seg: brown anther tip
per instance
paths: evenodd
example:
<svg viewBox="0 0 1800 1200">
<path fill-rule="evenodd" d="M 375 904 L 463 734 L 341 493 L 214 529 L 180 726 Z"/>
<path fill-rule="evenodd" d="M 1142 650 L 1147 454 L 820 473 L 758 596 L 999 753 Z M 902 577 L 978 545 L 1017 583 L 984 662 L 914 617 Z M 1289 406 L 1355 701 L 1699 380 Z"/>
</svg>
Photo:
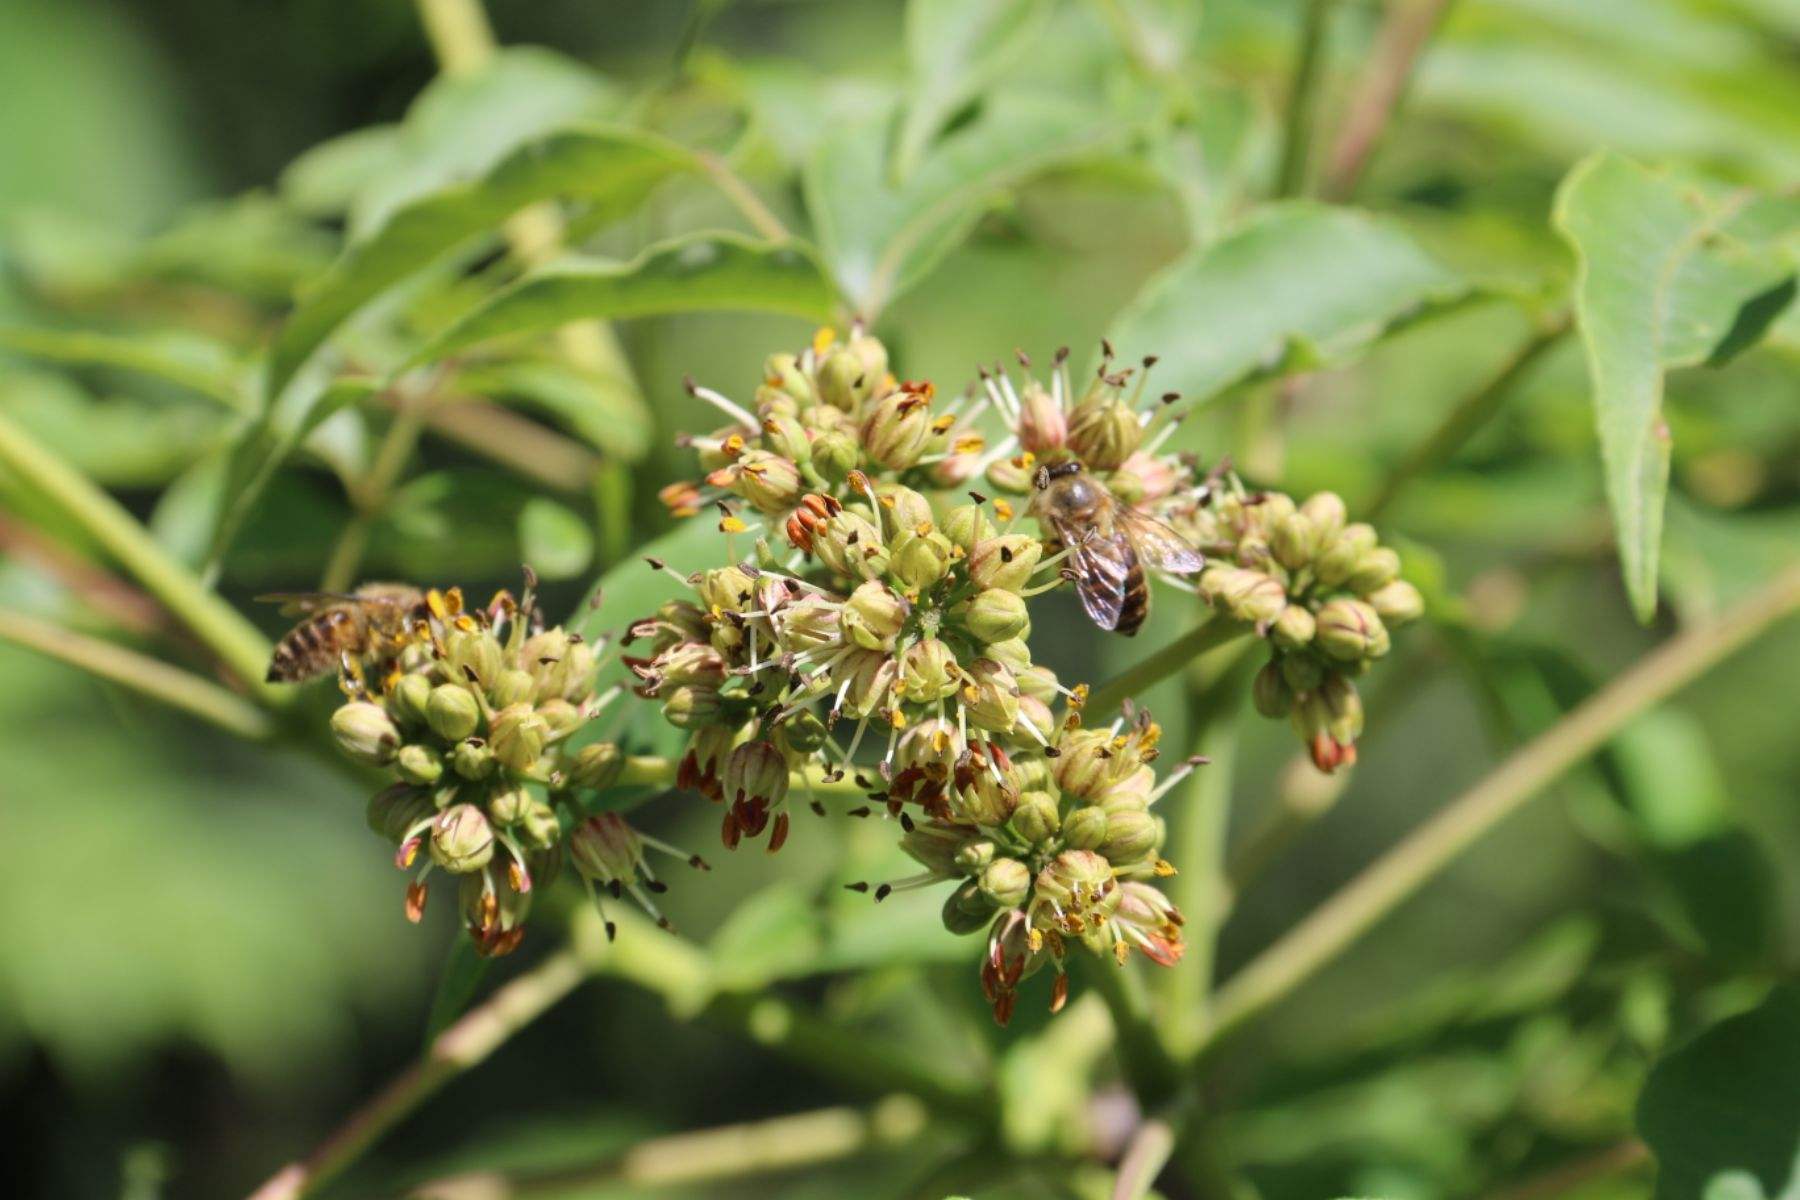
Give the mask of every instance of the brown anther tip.
<svg viewBox="0 0 1800 1200">
<path fill-rule="evenodd" d="M 692 868 L 705 871 L 709 871 L 713 868 L 698 854 L 692 854 L 688 860 L 688 865 Z"/>
<path fill-rule="evenodd" d="M 1154 355 L 1147 355 L 1142 360 L 1142 367 L 1146 371 L 1154 367 L 1159 360 L 1158 356 Z"/>
<path fill-rule="evenodd" d="M 617 931 L 617 925 L 610 920 L 605 922 L 605 927 L 608 943 L 616 941 Z"/>
<path fill-rule="evenodd" d="M 697 392 L 697 384 L 692 375 L 688 374 L 683 376 L 682 383 L 684 390 L 691 394 Z"/>
<path fill-rule="evenodd" d="M 846 815 L 856 818 L 866 818 L 870 816 L 872 811 L 869 807 L 866 806 L 855 809 L 849 810 Z"/>
<path fill-rule="evenodd" d="M 1061 752 L 1056 746 L 1048 746 L 1044 748 L 1044 753 L 1047 758 L 1056 758 L 1060 757 Z"/>
<path fill-rule="evenodd" d="M 986 503 L 987 497 L 981 493 L 971 490 L 967 494 L 973 502 L 978 505 Z"/>
<path fill-rule="evenodd" d="M 844 885 L 845 889 L 855 892 L 862 893 L 867 893 L 871 886 L 865 881 L 858 881 Z"/>
<path fill-rule="evenodd" d="M 658 880 L 646 880 L 645 886 L 652 894 L 665 894 L 668 890 L 668 886 L 665 882 Z"/>
<path fill-rule="evenodd" d="M 877 903 L 884 901 L 892 892 L 892 886 L 884 883 L 875 890 L 874 898 Z"/>
<path fill-rule="evenodd" d="M 1015 348 L 1015 356 L 1022 367 L 1029 369 L 1032 362 L 1026 352 L 1019 348 Z"/>
<path fill-rule="evenodd" d="M 526 590 L 535 589 L 538 585 L 538 575 L 529 563 L 522 563 L 521 570 Z"/>
<path fill-rule="evenodd" d="M 859 788 L 869 789 L 872 785 L 864 773 L 858 772 L 854 777 L 854 781 Z"/>
<path fill-rule="evenodd" d="M 1069 358 L 1070 354 L 1070 348 L 1066 345 L 1057 347 L 1053 359 L 1054 365 L 1059 366 Z"/>
<path fill-rule="evenodd" d="M 674 933 L 675 928 L 671 921 L 665 916 L 660 916 L 657 919 L 657 926 L 667 932 Z"/>
<path fill-rule="evenodd" d="M 1103 357 L 1109 359 L 1115 356 L 1116 352 L 1109 338 L 1101 337 L 1101 345 L 1103 352 Z"/>
<path fill-rule="evenodd" d="M 1180 399 L 1180 393 L 1176 391 L 1170 391 L 1162 394 L 1160 398 L 1162 403 L 1167 404 L 1173 403 Z"/>
<path fill-rule="evenodd" d="M 809 802 L 810 809 L 819 817 L 823 817 L 827 815 L 826 807 L 819 801 L 815 799 Z"/>
<path fill-rule="evenodd" d="M 646 556 L 644 560 L 653 570 L 663 570 L 666 566 L 665 560 L 652 556 Z"/>
<path fill-rule="evenodd" d="M 903 830 L 908 833 L 914 832 L 915 824 L 909 815 L 904 812 L 900 814 L 900 823 Z"/>
<path fill-rule="evenodd" d="M 624 892 L 622 881 L 615 879 L 608 883 L 607 887 L 610 894 L 614 899 L 622 899 Z"/>
</svg>

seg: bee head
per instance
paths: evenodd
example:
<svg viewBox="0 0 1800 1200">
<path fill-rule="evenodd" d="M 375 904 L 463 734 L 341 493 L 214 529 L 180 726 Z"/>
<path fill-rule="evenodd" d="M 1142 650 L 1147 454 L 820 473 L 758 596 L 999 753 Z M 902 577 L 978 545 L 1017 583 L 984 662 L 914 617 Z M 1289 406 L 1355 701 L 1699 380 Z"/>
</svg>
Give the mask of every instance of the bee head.
<svg viewBox="0 0 1800 1200">
<path fill-rule="evenodd" d="M 1039 490 L 1047 489 L 1053 481 L 1079 473 L 1083 469 L 1081 464 L 1077 459 L 1053 465 L 1040 466 L 1034 476 L 1034 485 Z"/>
</svg>

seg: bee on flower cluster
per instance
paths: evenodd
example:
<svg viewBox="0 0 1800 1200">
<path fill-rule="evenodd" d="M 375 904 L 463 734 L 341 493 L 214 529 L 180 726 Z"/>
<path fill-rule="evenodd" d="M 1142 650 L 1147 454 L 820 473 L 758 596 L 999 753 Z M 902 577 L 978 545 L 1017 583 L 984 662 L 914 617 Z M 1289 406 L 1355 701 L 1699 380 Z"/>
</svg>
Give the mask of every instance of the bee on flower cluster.
<svg viewBox="0 0 1800 1200">
<path fill-rule="evenodd" d="M 454 877 L 461 916 L 479 953 L 502 956 L 519 946 L 534 897 L 569 864 L 597 904 L 611 936 L 604 900 L 629 894 L 661 922 L 654 895 L 666 889 L 645 856 L 652 849 L 704 868 L 702 860 L 635 831 L 616 812 L 591 812 L 586 800 L 620 784 L 628 765 L 617 743 L 579 738 L 622 690 L 595 690 L 596 671 L 604 648 L 541 619 L 530 574 L 520 599 L 502 591 L 480 609 L 465 610 L 461 591 L 370 584 L 347 596 L 309 597 L 314 612 L 277 649 L 271 675 L 288 679 L 328 671 L 324 646 L 333 639 L 347 701 L 332 714 L 331 729 L 340 751 L 356 762 L 391 772 L 395 780 L 369 801 L 368 824 L 395 847 L 395 865 L 410 872 L 404 914 L 416 923 L 424 913 L 434 873 Z"/>
</svg>

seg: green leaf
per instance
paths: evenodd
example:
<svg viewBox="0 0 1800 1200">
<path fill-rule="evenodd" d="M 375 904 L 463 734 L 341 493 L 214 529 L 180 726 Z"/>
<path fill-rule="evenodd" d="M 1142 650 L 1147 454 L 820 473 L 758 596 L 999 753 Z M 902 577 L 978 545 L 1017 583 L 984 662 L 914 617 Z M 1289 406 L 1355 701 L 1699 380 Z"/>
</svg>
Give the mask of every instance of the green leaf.
<svg viewBox="0 0 1800 1200">
<path fill-rule="evenodd" d="M 658 183 L 696 166 L 693 156 L 673 143 L 646 133 L 596 127 L 553 133 L 521 145 L 479 179 L 444 187 L 396 209 L 379 229 L 351 247 L 302 298 L 271 351 L 267 395 L 277 397 L 312 354 L 350 317 L 393 285 L 481 235 L 495 231 L 511 214 L 534 203 L 557 197 L 574 197 L 616 217 L 634 209 Z"/>
<path fill-rule="evenodd" d="M 783 313 L 815 320 L 829 319 L 832 303 L 831 288 L 811 254 L 799 246 L 762 244 L 733 234 L 715 233 L 686 236 L 652 246 L 636 259 L 623 263 L 573 257 L 531 272 L 459 320 L 415 356 L 415 364 L 442 358 L 497 337 L 549 331 L 575 320 L 627 318 L 704 311 L 731 310 Z"/>
<path fill-rule="evenodd" d="M 1192 402 L 1209 400 L 1234 383 L 1291 369 L 1329 367 L 1346 363 L 1402 324 L 1470 298 L 1472 283 L 1437 262 L 1399 226 L 1366 213 L 1302 203 L 1269 205 L 1217 241 L 1199 248 L 1153 279 L 1113 325 L 1112 339 L 1125 355 L 1157 354 L 1157 386 L 1176 389 Z"/>
<path fill-rule="evenodd" d="M 1637 1129 L 1658 1160 L 1657 1200 L 1717 1200 L 1722 1197 L 1776 1200 L 1800 1200 L 1800 1087 L 1795 1084 L 1800 1062 L 1800 987 L 1790 984 L 1776 989 L 1758 1008 L 1719 1023 L 1659 1062 L 1649 1076 L 1637 1108 Z"/>
<path fill-rule="evenodd" d="M 314 217 L 338 217 L 349 211 L 359 194 L 369 188 L 403 150 L 404 138 L 401 125 L 375 125 L 351 131 L 314 146 L 289 164 L 282 172 L 279 182 L 280 194 L 298 210 Z"/>
<path fill-rule="evenodd" d="M 806 202 L 822 252 L 846 298 L 867 318 L 920 280 L 964 237 L 994 198 L 1033 173 L 1106 144 L 1115 128 L 1083 104 L 1017 97 L 991 97 L 975 119 L 940 141 L 898 186 L 888 176 L 885 151 L 888 117 L 845 126 L 820 147 L 804 174 Z"/>
<path fill-rule="evenodd" d="M 593 557 L 593 535 L 586 522 L 576 513 L 548 498 L 537 497 L 528 501 L 520 512 L 518 522 L 519 547 L 524 560 L 544 579 L 559 580 L 574 577 L 587 568 Z"/>
<path fill-rule="evenodd" d="M 906 9 L 906 39 L 910 79 L 894 155 L 894 178 L 906 180 L 946 121 L 1022 55 L 1042 29 L 1051 8 L 1041 0 L 910 0 Z"/>
<path fill-rule="evenodd" d="M 203 395 L 230 409 L 243 409 L 247 403 L 235 380 L 237 367 L 227 349 L 214 341 L 188 334 L 170 333 L 119 335 L 91 331 L 14 327 L 0 327 L 0 349 L 37 359 L 79 367 L 111 368 L 132 372 L 169 382 Z"/>
<path fill-rule="evenodd" d="M 1672 367 L 1699 365 L 1754 340 L 1778 312 L 1753 303 L 1779 289 L 1795 272 L 1791 258 L 1734 237 L 1733 220 L 1752 209 L 1753 193 L 1739 192 L 1720 198 L 1606 151 L 1583 160 L 1564 180 L 1557 197 L 1554 222 L 1579 255 L 1574 306 L 1588 357 L 1608 500 L 1613 513 L 1626 589 L 1638 618 L 1647 623 L 1655 613 L 1658 563 L 1671 442 L 1662 411 L 1665 372 Z M 1747 310 L 1761 327 L 1744 328 Z"/>
<path fill-rule="evenodd" d="M 458 373 L 457 385 L 460 391 L 535 410 L 551 417 L 607 455 L 630 463 L 642 459 L 650 448 L 655 424 L 633 380 L 622 375 L 592 370 L 550 358 L 533 358 L 470 366 Z"/>
</svg>

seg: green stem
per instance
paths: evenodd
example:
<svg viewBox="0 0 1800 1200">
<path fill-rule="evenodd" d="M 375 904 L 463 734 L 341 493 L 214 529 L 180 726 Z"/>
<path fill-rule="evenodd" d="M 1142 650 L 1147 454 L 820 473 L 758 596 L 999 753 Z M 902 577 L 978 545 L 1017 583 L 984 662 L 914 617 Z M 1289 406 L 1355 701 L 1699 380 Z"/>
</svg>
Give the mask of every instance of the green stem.
<svg viewBox="0 0 1800 1200">
<path fill-rule="evenodd" d="M 338 538 L 322 578 L 321 591 L 344 592 L 354 585 L 375 524 L 381 519 L 405 468 L 416 449 L 432 399 L 435 383 L 422 395 L 403 394 L 366 477 L 353 491 L 352 498 L 357 511 Z"/>
<path fill-rule="evenodd" d="M 914 1099 L 895 1096 L 867 1108 L 839 1106 L 752 1122 L 652 1138 L 594 1165 L 513 1177 L 484 1172 L 432 1181 L 409 1193 L 418 1200 L 478 1194 L 491 1200 L 547 1193 L 561 1195 L 624 1184 L 636 1189 L 680 1187 L 818 1165 L 872 1152 L 895 1150 L 917 1142 L 929 1127 L 927 1110 Z"/>
<path fill-rule="evenodd" d="M 1330 811 L 1348 785 L 1351 773 L 1346 769 L 1331 774 L 1319 773 L 1305 753 L 1294 755 L 1283 770 L 1277 786 L 1274 805 L 1232 850 L 1225 871 L 1228 903 L 1234 900 L 1313 823 Z"/>
<path fill-rule="evenodd" d="M 1315 91 L 1322 62 L 1326 30 L 1337 0 L 1308 0 L 1299 34 L 1295 64 L 1286 99 L 1282 152 L 1274 194 L 1279 198 L 1297 195 L 1303 191 L 1309 163 L 1316 109 Z"/>
<path fill-rule="evenodd" d="M 1181 1075 L 1174 1060 L 1166 1052 L 1151 1011 L 1147 990 L 1136 963 L 1117 964 L 1109 958 L 1085 956 L 1081 961 L 1089 979 L 1108 1005 L 1116 1035 L 1120 1066 L 1141 1107 L 1151 1110 L 1167 1105 L 1181 1085 Z"/>
<path fill-rule="evenodd" d="M 1205 1043 L 1211 1045 L 1276 1004 L 1361 937 L 1499 823 L 1596 750 L 1636 716 L 1660 702 L 1779 621 L 1800 611 L 1800 566 L 1777 576 L 1716 620 L 1674 636 L 1563 717 L 1556 725 L 1530 742 L 1369 867 L 1233 977 L 1219 991 Z"/>
<path fill-rule="evenodd" d="M 6 416 L 0 416 L 0 463 L 82 529 L 222 661 L 226 668 L 268 708 L 280 703 L 263 682 L 271 651 L 270 645 L 249 621 L 217 596 L 203 588 L 193 574 L 170 554 L 114 499 L 29 436 Z"/>
<path fill-rule="evenodd" d="M 1388 10 L 1355 93 L 1347 104 L 1347 113 L 1331 149 L 1320 190 L 1323 198 L 1338 203 L 1350 198 L 1365 167 L 1404 98 L 1418 60 L 1451 5 L 1452 0 L 1389 0 Z"/>
<path fill-rule="evenodd" d="M 1375 494 L 1361 507 L 1368 521 L 1375 521 L 1412 480 L 1448 462 L 1499 410 L 1523 376 L 1572 330 L 1572 316 L 1565 310 L 1546 321 L 1489 379 L 1451 408 L 1431 434 L 1392 468 Z"/>
<path fill-rule="evenodd" d="M 476 71 L 490 60 L 495 50 L 495 38 L 480 0 L 418 0 L 420 18 L 442 73 L 449 77 Z"/>
<path fill-rule="evenodd" d="M 1102 716 L 1116 711 L 1126 699 L 1134 697 L 1186 666 L 1195 657 L 1249 633 L 1249 627 L 1223 618 L 1212 618 L 1093 691 L 1084 707 L 1087 712 Z"/>
<path fill-rule="evenodd" d="M 1144 1122 L 1133 1136 L 1120 1162 L 1112 1194 L 1112 1200 L 1142 1200 L 1150 1194 L 1155 1181 L 1173 1153 L 1176 1144 L 1175 1131 L 1168 1121 L 1156 1117 Z"/>
<path fill-rule="evenodd" d="M 11 642 L 122 685 L 209 722 L 226 731 L 251 740 L 264 740 L 273 735 L 274 725 L 266 712 L 234 693 L 199 676 L 115 644 L 79 634 L 23 614 L 0 610 L 0 641 Z"/>
<path fill-rule="evenodd" d="M 702 167 L 720 191 L 740 212 L 759 235 L 773 242 L 784 242 L 792 240 L 792 234 L 749 185 L 718 155 L 708 151 L 699 151 L 698 158 Z"/>
</svg>

